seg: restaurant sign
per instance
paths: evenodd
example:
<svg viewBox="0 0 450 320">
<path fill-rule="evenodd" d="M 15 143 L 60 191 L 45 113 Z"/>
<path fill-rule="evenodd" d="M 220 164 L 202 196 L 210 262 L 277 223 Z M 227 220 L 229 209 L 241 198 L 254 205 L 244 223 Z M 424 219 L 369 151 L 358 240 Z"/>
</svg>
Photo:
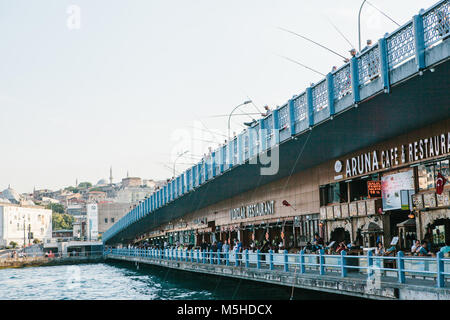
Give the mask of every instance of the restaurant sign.
<svg viewBox="0 0 450 320">
<path fill-rule="evenodd" d="M 449 133 L 443 134 L 412 142 L 408 144 L 380 151 L 375 150 L 355 157 L 350 158 L 345 161 L 345 165 L 339 165 L 341 161 L 336 161 L 335 166 L 335 172 L 339 173 L 345 169 L 345 174 L 347 178 L 370 173 L 377 170 L 391 168 L 402 164 L 409 163 L 450 153 L 450 131 Z"/>
<path fill-rule="evenodd" d="M 274 200 L 270 201 L 267 201 L 254 204 L 240 207 L 238 208 L 230 209 L 230 214 L 231 220 L 242 219 L 254 217 L 274 214 Z"/>
</svg>

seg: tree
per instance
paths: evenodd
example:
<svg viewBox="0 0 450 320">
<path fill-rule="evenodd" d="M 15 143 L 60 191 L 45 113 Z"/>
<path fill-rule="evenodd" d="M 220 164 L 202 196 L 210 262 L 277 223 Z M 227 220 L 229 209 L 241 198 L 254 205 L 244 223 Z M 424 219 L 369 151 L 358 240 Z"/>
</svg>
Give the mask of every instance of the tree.
<svg viewBox="0 0 450 320">
<path fill-rule="evenodd" d="M 10 243 L 10 247 L 11 246 L 14 248 L 16 248 L 18 244 L 19 243 L 13 242 L 15 241 L 11 241 Z"/>
<path fill-rule="evenodd" d="M 92 183 L 88 182 L 81 182 L 80 184 L 79 182 L 78 188 L 82 189 L 86 189 L 92 187 Z"/>
<path fill-rule="evenodd" d="M 69 191 L 73 193 L 79 193 L 79 189 L 75 187 L 71 186 L 67 187 L 63 190 Z"/>
<path fill-rule="evenodd" d="M 33 244 L 39 244 L 40 242 L 40 240 L 36 238 L 36 239 L 33 240 Z"/>
<path fill-rule="evenodd" d="M 49 203 L 46 207 L 47 209 L 51 209 L 53 213 L 63 213 L 65 212 L 64 207 L 62 204 L 58 203 Z"/>
<path fill-rule="evenodd" d="M 74 217 L 68 214 L 63 214 L 54 212 L 53 214 L 52 212 L 52 229 L 55 230 L 71 230 L 73 227 Z"/>
</svg>

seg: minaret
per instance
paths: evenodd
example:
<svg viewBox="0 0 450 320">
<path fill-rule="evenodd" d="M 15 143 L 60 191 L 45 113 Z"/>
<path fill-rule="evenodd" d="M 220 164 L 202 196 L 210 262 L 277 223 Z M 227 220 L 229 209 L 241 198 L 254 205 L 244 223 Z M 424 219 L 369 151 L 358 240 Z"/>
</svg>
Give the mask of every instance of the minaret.
<svg viewBox="0 0 450 320">
<path fill-rule="evenodd" d="M 110 168 L 110 176 L 109 181 L 110 179 L 110 185 L 114 184 L 113 183 L 112 169 L 112 165 Z"/>
<path fill-rule="evenodd" d="M 127 178 L 129 178 L 129 172 L 127 170 Z"/>
<path fill-rule="evenodd" d="M 78 187 L 78 179 L 76 179 L 75 189 L 76 188 Z"/>
</svg>

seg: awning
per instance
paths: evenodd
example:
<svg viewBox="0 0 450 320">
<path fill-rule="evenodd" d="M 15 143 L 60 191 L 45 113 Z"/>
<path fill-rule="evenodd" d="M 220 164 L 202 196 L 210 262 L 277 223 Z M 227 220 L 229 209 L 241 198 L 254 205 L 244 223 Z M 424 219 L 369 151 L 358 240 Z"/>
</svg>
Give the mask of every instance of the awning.
<svg viewBox="0 0 450 320">
<path fill-rule="evenodd" d="M 397 224 L 397 227 L 414 227 L 415 229 L 416 225 L 415 219 L 408 219 L 402 222 Z"/>
<path fill-rule="evenodd" d="M 361 231 L 361 233 L 383 233 L 383 231 L 376 223 L 372 222 L 369 222 L 371 223 L 365 225 Z"/>
</svg>

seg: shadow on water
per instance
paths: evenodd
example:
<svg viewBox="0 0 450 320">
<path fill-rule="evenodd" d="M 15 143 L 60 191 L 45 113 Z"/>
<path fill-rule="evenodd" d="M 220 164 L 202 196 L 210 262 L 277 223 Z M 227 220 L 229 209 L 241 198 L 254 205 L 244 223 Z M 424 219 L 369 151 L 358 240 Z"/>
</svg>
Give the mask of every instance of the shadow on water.
<svg viewBox="0 0 450 320">
<path fill-rule="evenodd" d="M 144 264 L 140 264 L 138 269 L 134 263 L 114 261 L 108 261 L 107 264 L 130 272 L 128 276 L 137 275 L 146 275 L 152 277 L 154 283 L 160 284 L 158 295 L 160 299 L 177 299 L 177 297 L 172 294 L 179 290 L 193 290 L 200 294 L 184 298 L 179 296 L 178 299 L 185 299 L 193 300 L 198 299 L 231 300 L 290 300 L 292 291 L 292 287 L 268 284 L 249 280 L 245 280 L 191 272 Z M 294 288 L 294 292 L 292 300 L 364 300 L 358 298 L 349 296 L 296 288 Z"/>
</svg>

